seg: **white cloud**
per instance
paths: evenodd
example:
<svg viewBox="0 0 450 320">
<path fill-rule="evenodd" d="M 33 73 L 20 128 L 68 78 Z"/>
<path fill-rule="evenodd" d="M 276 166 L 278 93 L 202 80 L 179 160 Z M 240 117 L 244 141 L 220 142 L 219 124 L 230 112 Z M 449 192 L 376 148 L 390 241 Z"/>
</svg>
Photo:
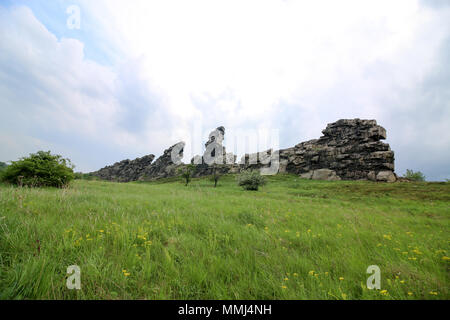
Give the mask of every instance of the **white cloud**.
<svg viewBox="0 0 450 320">
<path fill-rule="evenodd" d="M 162 148 L 162 144 L 149 142 L 147 132 L 135 134 L 120 124 L 124 113 L 132 112 L 127 103 L 120 100 L 126 75 L 123 71 L 117 72 L 84 58 L 84 44 L 74 39 L 58 39 L 45 28 L 27 7 L 15 7 L 8 9 L 0 7 L 0 101 L 2 116 L 0 133 L 2 141 L 9 141 L 1 147 L 0 156 L 6 160 L 13 160 L 41 148 L 64 153 L 77 163 L 83 163 L 80 169 L 91 170 L 95 166 L 84 158 L 90 156 L 83 150 L 82 142 L 114 149 L 122 155 L 126 150 L 130 153 L 147 153 L 149 148 Z M 149 97 L 145 96 L 139 103 L 147 104 Z M 134 100 L 134 88 L 128 88 Z M 130 65 L 121 68 L 125 71 Z M 103 158 L 102 163 L 108 160 Z"/>
<path fill-rule="evenodd" d="M 450 138 L 448 131 L 449 115 L 445 110 L 449 103 L 442 99 L 445 88 L 439 90 L 440 103 L 434 103 L 435 118 L 431 114 L 426 118 L 434 123 L 431 129 L 418 130 L 426 109 L 419 112 L 420 116 L 407 117 L 409 122 L 393 120 L 394 115 L 404 117 L 427 103 L 428 92 L 424 83 L 442 67 L 442 47 L 450 37 L 450 8 L 442 5 L 437 11 L 417 0 L 335 1 L 228 0 L 158 1 L 134 0 L 133 5 L 121 0 L 95 1 L 81 0 L 82 16 L 89 16 L 96 21 L 96 30 L 117 54 L 114 64 L 108 69 L 83 58 L 83 44 L 75 40 L 55 38 L 25 9 L 3 14 L 9 23 L 0 23 L 11 30 L 0 32 L 3 45 L 0 52 L 1 74 L 0 89 L 10 109 L 22 104 L 45 112 L 47 120 L 57 117 L 63 131 L 78 132 L 103 144 L 118 144 L 123 153 L 161 153 L 164 148 L 182 139 L 186 140 L 195 121 L 202 119 L 206 128 L 222 125 L 236 129 L 265 127 L 281 129 L 281 147 L 287 147 L 310 138 L 317 138 L 326 124 L 341 118 L 375 118 L 388 129 L 388 139 L 393 149 L 402 151 L 396 156 L 402 170 L 411 163 L 408 150 L 419 137 L 429 153 L 449 146 Z M 21 86 L 10 82 L 13 74 L 26 76 L 28 85 L 36 86 L 24 96 L 12 97 Z M 42 115 L 28 114 L 23 119 L 42 121 Z M 23 69 L 6 69 L 5 62 Z M 450 173 L 442 168 L 435 176 Z M 439 159 L 450 159 L 450 154 L 446 153 Z M 446 74 L 438 82 L 448 81 Z M 440 142 L 436 142 L 435 135 L 440 135 Z"/>
</svg>

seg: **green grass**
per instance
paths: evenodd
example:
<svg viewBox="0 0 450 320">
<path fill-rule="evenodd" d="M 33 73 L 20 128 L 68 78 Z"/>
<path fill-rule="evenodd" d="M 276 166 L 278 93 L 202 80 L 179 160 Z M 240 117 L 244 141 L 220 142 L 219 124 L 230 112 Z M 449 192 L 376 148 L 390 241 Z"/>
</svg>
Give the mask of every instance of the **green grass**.
<svg viewBox="0 0 450 320">
<path fill-rule="evenodd" d="M 207 179 L 194 179 L 187 188 L 180 179 L 154 183 L 118 183 L 78 180 L 68 189 L 35 189 L 0 186 L 0 299 L 449 299 L 449 251 L 450 183 L 398 183 L 392 184 L 340 181 L 332 182 L 302 180 L 290 174 L 268 177 L 268 184 L 257 191 L 244 191 L 238 187 L 233 176 L 222 177 L 217 188 Z M 369 265 L 379 265 L 381 273 L 381 291 L 366 289 L 366 270 Z M 78 265 L 81 269 L 81 290 L 67 290 L 66 285 L 66 270 L 69 265 Z"/>
</svg>

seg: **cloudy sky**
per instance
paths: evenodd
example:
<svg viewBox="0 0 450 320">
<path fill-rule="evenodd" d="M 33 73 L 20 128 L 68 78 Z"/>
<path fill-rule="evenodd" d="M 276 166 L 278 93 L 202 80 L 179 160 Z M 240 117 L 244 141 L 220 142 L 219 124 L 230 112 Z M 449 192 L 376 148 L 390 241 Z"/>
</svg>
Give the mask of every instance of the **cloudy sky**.
<svg viewBox="0 0 450 320">
<path fill-rule="evenodd" d="M 37 150 L 49 150 L 72 159 L 78 171 L 89 172 L 123 159 L 131 159 L 151 153 L 159 156 L 164 149 L 181 140 L 187 141 L 188 154 L 184 160 L 189 161 L 191 154 L 200 151 L 208 132 L 221 124 L 230 131 L 267 129 L 279 131 L 279 147 L 290 147 L 300 142 L 319 137 L 326 124 L 342 118 L 376 119 L 387 130 L 389 143 L 396 155 L 396 172 L 401 175 L 407 168 L 421 171 L 431 180 L 450 179 L 450 0 L 342 0 L 338 1 L 242 0 L 213 1 L 209 0 L 171 1 L 77 0 L 0 0 L 0 161 L 14 160 Z M 73 5 L 80 9 L 80 28 L 74 28 L 72 12 L 66 10 Z M 201 137 L 193 139 L 200 129 Z"/>
</svg>

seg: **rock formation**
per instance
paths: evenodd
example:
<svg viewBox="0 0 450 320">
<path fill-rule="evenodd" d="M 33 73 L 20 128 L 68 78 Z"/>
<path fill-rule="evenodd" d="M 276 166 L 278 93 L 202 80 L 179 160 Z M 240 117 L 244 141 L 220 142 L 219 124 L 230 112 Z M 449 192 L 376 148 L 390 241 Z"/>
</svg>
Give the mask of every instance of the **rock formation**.
<svg viewBox="0 0 450 320">
<path fill-rule="evenodd" d="M 205 176 L 213 174 L 213 167 L 215 167 L 217 173 L 222 174 L 239 172 L 239 166 L 235 165 L 236 156 L 231 153 L 226 153 L 226 148 L 222 145 L 225 133 L 225 128 L 221 126 L 212 131 L 209 135 L 208 141 L 205 144 L 205 151 L 202 157 L 198 155 L 191 159 L 191 164 L 196 164 L 196 169 L 193 175 L 195 177 Z"/>
<path fill-rule="evenodd" d="M 298 144 L 292 148 L 279 150 L 280 172 L 285 172 L 297 174 L 302 178 L 324 180 L 367 180 L 392 182 L 397 180 L 394 171 L 394 154 L 389 145 L 379 140 L 386 139 L 386 130 L 377 124 L 375 120 L 350 119 L 352 120 L 342 120 L 329 124 L 326 129 L 322 131 L 323 136 L 318 139 L 308 141 Z"/>
<path fill-rule="evenodd" d="M 183 157 L 183 153 L 185 144 L 184 142 L 179 142 L 164 151 L 163 155 L 162 155 L 150 166 L 145 169 L 142 174 L 139 180 L 154 180 L 162 178 L 165 178 L 177 175 L 177 169 L 184 164 L 182 164 L 181 160 Z"/>
<path fill-rule="evenodd" d="M 135 181 L 139 179 L 147 168 L 150 167 L 152 162 L 155 156 L 152 154 L 133 160 L 125 160 L 118 162 L 113 165 L 105 167 L 95 172 L 90 174 L 104 180 L 123 182 Z"/>
<path fill-rule="evenodd" d="M 295 174 L 307 179 L 328 180 L 366 180 L 390 182 L 396 181 L 397 177 L 394 172 L 394 154 L 389 145 L 379 140 L 386 139 L 386 130 L 377 124 L 375 120 L 345 119 L 327 125 L 321 138 L 300 143 L 293 147 L 279 150 L 269 150 L 253 154 L 247 154 L 243 156 L 240 163 L 236 165 L 236 156 L 231 153 L 227 154 L 225 148 L 222 144 L 225 133 L 225 127 L 219 127 L 210 133 L 203 156 L 195 156 L 190 162 L 196 165 L 195 177 L 212 175 L 213 165 L 220 174 L 236 173 L 244 169 L 258 169 L 267 174 L 282 173 L 286 172 Z M 104 179 L 118 181 L 149 180 L 175 176 L 179 167 L 185 165 L 180 162 L 183 155 L 184 141 L 169 147 L 152 165 L 153 155 L 148 156 L 131 161 L 126 160 L 100 170 L 92 174 Z"/>
</svg>

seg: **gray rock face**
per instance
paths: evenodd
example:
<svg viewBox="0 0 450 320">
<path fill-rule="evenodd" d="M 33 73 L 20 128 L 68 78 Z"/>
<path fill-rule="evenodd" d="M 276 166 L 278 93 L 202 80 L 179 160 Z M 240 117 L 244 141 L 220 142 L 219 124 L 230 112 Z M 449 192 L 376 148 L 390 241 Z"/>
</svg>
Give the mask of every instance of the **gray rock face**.
<svg viewBox="0 0 450 320">
<path fill-rule="evenodd" d="M 183 155 L 185 144 L 184 142 L 179 142 L 164 151 L 163 155 L 162 155 L 150 166 L 145 169 L 142 173 L 138 180 L 153 180 L 170 177 L 177 175 L 177 170 L 180 166 L 184 166 L 181 162 Z"/>
<path fill-rule="evenodd" d="M 377 174 L 376 179 L 378 181 L 391 182 L 395 182 L 397 179 L 396 174 L 391 171 L 381 171 Z"/>
<path fill-rule="evenodd" d="M 326 129 L 322 131 L 323 137 L 301 143 L 292 148 L 279 150 L 279 172 L 287 172 L 297 174 L 307 179 L 348 180 L 370 180 L 392 182 L 396 180 L 394 172 L 394 154 L 389 145 L 380 141 L 386 138 L 386 130 L 377 124 L 375 120 L 345 119 L 327 125 Z M 260 163 L 248 166 L 256 168 L 261 167 Z M 328 171 L 321 170 L 328 169 Z"/>
<path fill-rule="evenodd" d="M 386 138 L 386 130 L 377 124 L 375 120 L 345 119 L 327 125 L 321 138 L 300 143 L 293 147 L 274 151 L 272 150 L 244 155 L 239 164 L 236 164 L 236 156 L 231 153 L 227 154 L 225 148 L 222 144 L 225 133 L 225 127 L 219 127 L 210 133 L 203 156 L 195 156 L 190 162 L 196 164 L 195 177 L 211 175 L 213 171 L 213 164 L 219 174 L 237 173 L 245 169 L 259 169 L 269 174 L 284 172 L 296 174 L 303 178 L 322 180 L 367 180 L 389 182 L 393 182 L 397 180 L 394 170 L 394 154 L 389 145 L 380 141 Z M 92 173 L 102 179 L 119 181 L 150 180 L 175 176 L 179 167 L 185 165 L 180 162 L 183 155 L 184 142 L 180 142 L 165 150 L 163 155 L 152 164 L 153 155 L 148 156 L 131 161 L 126 160 Z M 214 157 L 222 155 L 221 160 L 214 163 Z"/>
<path fill-rule="evenodd" d="M 150 167 L 152 162 L 155 156 L 152 154 L 133 160 L 125 160 L 118 162 L 113 165 L 105 167 L 95 172 L 91 173 L 92 175 L 105 180 L 115 181 L 122 182 L 126 182 L 138 180 L 139 178 L 148 167 Z"/>
<path fill-rule="evenodd" d="M 234 173 L 239 172 L 239 166 L 235 165 L 236 157 L 233 153 L 226 153 L 226 149 L 223 145 L 223 142 L 225 134 L 225 128 L 221 126 L 212 131 L 209 135 L 208 141 L 205 144 L 205 151 L 202 157 L 198 155 L 191 159 L 191 164 L 196 164 L 196 169 L 193 175 L 195 177 L 205 176 L 213 174 L 213 166 L 215 166 L 217 174 L 221 174 Z"/>
<path fill-rule="evenodd" d="M 314 170 L 312 173 L 311 179 L 316 180 L 329 180 L 327 181 L 341 180 L 341 178 L 337 176 L 335 171 L 328 169 L 316 169 L 318 170 Z"/>
</svg>

